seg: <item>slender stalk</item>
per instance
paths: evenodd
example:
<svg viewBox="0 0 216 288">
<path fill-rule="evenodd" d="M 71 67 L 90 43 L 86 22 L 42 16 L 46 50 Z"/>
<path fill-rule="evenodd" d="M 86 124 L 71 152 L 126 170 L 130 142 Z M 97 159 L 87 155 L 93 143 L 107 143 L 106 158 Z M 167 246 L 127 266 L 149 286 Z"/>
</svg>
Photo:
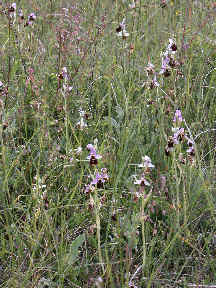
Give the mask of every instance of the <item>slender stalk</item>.
<svg viewBox="0 0 216 288">
<path fill-rule="evenodd" d="M 141 214 L 142 230 L 142 234 L 143 250 L 143 254 L 142 261 L 143 273 L 146 265 L 146 257 L 147 259 L 146 252 L 146 245 L 145 230 L 145 226 L 144 211 L 147 204 L 151 197 L 152 193 L 152 191 L 150 191 L 148 195 L 145 195 L 145 193 L 142 197 Z"/>
<path fill-rule="evenodd" d="M 141 210 L 142 208 L 141 212 L 142 218 L 142 235 L 143 249 L 143 253 L 142 262 L 143 272 L 146 264 L 146 247 L 145 232 L 145 225 L 144 216 L 145 200 L 143 195 L 142 200 L 142 205 Z"/>
<path fill-rule="evenodd" d="M 8 41 L 9 45 L 8 50 L 9 51 L 8 54 L 8 65 L 7 82 L 7 90 L 9 91 L 10 82 L 11 68 L 11 27 L 12 23 L 10 15 L 10 13 L 8 13 Z M 7 108 L 7 104 L 9 96 L 7 92 L 7 96 L 5 100 L 5 108 Z"/>
<path fill-rule="evenodd" d="M 103 261 L 101 247 L 100 230 L 101 229 L 100 225 L 100 221 L 99 208 L 100 210 L 99 204 L 100 206 L 99 200 L 97 194 L 97 189 L 95 189 L 95 211 L 96 219 L 97 235 L 98 252 L 99 259 L 99 263 L 100 262 L 103 273 L 105 273 L 104 263 Z"/>
</svg>

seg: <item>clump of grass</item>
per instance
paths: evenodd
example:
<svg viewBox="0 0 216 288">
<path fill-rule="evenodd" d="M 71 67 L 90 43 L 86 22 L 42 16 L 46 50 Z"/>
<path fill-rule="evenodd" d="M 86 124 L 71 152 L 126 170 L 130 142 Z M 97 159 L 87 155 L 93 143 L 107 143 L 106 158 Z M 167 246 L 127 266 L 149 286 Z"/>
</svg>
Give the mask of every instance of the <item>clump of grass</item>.
<svg viewBox="0 0 216 288">
<path fill-rule="evenodd" d="M 48 1 L 44 3 L 32 0 L 27 2 L 3 3 L 0 8 L 1 37 L 0 102 L 0 209 L 0 287 L 111 287 L 193 287 L 203 285 L 215 285 L 215 176 L 215 111 L 214 84 L 215 80 L 214 11 L 211 1 L 141 1 L 63 1 Z"/>
</svg>

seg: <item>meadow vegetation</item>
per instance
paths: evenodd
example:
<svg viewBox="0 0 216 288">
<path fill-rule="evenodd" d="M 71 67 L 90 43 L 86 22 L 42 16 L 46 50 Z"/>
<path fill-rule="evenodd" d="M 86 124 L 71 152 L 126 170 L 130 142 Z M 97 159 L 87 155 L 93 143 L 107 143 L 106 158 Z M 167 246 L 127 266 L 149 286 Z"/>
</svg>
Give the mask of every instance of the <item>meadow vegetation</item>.
<svg viewBox="0 0 216 288">
<path fill-rule="evenodd" d="M 80 1 L 52 0 L 46 1 L 20 0 L 16 2 L 2 1 L 0 8 L 0 58 L 0 248 L 0 287 L 18 288 L 23 287 L 42 288 L 59 287 L 96 287 L 100 288 L 141 287 L 216 287 L 216 201 L 215 192 L 216 100 L 215 96 L 216 82 L 216 6 L 211 0 L 151 0 L 92 0 Z"/>
</svg>

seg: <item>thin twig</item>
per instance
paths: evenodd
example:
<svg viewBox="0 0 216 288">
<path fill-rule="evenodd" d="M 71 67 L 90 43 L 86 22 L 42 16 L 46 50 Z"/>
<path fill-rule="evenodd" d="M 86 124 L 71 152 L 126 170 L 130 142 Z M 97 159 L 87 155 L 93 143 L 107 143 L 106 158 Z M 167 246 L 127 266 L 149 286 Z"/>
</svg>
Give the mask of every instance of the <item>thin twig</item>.
<svg viewBox="0 0 216 288">
<path fill-rule="evenodd" d="M 143 266 L 144 265 L 140 265 L 132 276 L 129 282 L 129 285 L 132 285 L 132 281 L 142 268 Z"/>
</svg>

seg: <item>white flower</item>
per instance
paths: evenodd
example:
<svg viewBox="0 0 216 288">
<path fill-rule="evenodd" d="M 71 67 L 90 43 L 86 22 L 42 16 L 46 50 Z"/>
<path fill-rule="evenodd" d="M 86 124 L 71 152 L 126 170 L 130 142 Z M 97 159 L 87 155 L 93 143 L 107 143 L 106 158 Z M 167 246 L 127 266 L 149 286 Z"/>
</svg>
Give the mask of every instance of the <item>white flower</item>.
<svg viewBox="0 0 216 288">
<path fill-rule="evenodd" d="M 151 162 L 151 161 L 150 157 L 146 156 L 145 156 L 143 157 L 142 158 L 142 163 L 137 166 L 140 168 L 154 168 L 155 167 Z"/>
<path fill-rule="evenodd" d="M 174 40 L 170 38 L 169 40 L 169 44 L 167 48 L 168 53 L 173 54 L 175 54 L 177 50 L 177 48 L 175 40 Z"/>
<path fill-rule="evenodd" d="M 79 112 L 80 116 L 80 117 L 84 117 L 85 115 L 85 111 L 80 108 Z"/>
<path fill-rule="evenodd" d="M 68 68 L 64 67 L 62 69 L 62 75 L 64 79 L 68 80 L 68 74 L 67 69 Z"/>
<path fill-rule="evenodd" d="M 68 92 L 72 91 L 73 87 L 71 86 L 65 85 L 63 82 L 63 90 L 64 92 Z"/>
<path fill-rule="evenodd" d="M 129 36 L 129 33 L 125 30 L 123 30 L 119 32 L 116 34 L 120 37 L 124 37 L 122 38 L 127 37 Z"/>
<path fill-rule="evenodd" d="M 12 3 L 11 6 L 10 6 L 8 11 L 9 13 L 10 18 L 14 18 L 14 22 L 15 21 L 16 15 L 16 3 Z"/>
<path fill-rule="evenodd" d="M 82 147 L 80 145 L 76 150 L 75 148 L 75 152 L 78 156 L 82 151 Z"/>
<path fill-rule="evenodd" d="M 121 37 L 125 38 L 129 36 L 129 34 L 126 30 L 125 28 L 126 26 L 125 21 L 126 23 L 126 21 L 125 17 L 121 23 L 120 23 L 118 28 L 116 30 L 118 36 Z"/>
<path fill-rule="evenodd" d="M 82 118 L 81 116 L 80 121 L 77 122 L 76 125 L 80 130 L 82 130 L 86 127 L 88 126 L 83 117 Z"/>
<path fill-rule="evenodd" d="M 126 19 L 127 18 L 123 18 L 122 22 L 120 24 L 121 29 L 124 30 L 125 30 L 126 24 L 125 25 Z"/>
<path fill-rule="evenodd" d="M 154 80 L 153 78 L 152 83 L 153 87 L 159 87 L 160 85 L 158 81 L 157 80 L 156 73 L 154 76 Z"/>
<path fill-rule="evenodd" d="M 14 3 L 16 2 L 12 3 L 11 7 L 15 10 L 16 10 L 16 3 Z"/>
<path fill-rule="evenodd" d="M 150 186 L 150 184 L 145 178 L 143 173 L 140 179 L 137 179 L 135 175 L 135 178 L 134 184 L 142 186 Z"/>
<path fill-rule="evenodd" d="M 129 4 L 129 8 L 134 9 L 136 6 L 136 4 L 134 0 L 133 0 L 131 4 Z"/>
<path fill-rule="evenodd" d="M 171 129 L 173 133 L 177 133 L 179 131 L 180 127 L 172 127 L 172 129 Z"/>
</svg>

